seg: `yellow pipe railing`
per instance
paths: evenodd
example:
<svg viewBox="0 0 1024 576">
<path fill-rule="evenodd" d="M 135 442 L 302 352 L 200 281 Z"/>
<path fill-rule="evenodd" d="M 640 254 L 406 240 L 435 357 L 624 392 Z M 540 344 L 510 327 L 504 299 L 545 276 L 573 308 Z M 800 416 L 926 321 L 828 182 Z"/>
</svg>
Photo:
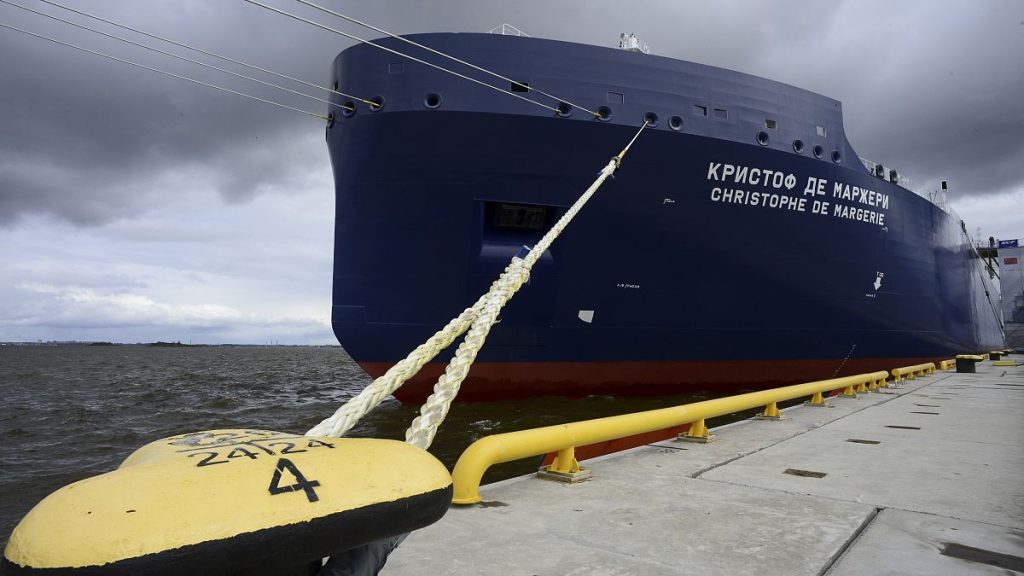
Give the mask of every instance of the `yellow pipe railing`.
<svg viewBox="0 0 1024 576">
<path fill-rule="evenodd" d="M 927 374 L 934 373 L 936 368 L 934 363 L 929 362 L 910 366 L 896 368 L 891 371 L 895 381 L 897 382 L 901 382 L 905 379 L 914 379 L 918 376 L 923 376 Z"/>
<path fill-rule="evenodd" d="M 483 438 L 470 445 L 458 460 L 452 474 L 454 486 L 453 504 L 473 504 L 480 501 L 479 488 L 483 474 L 491 465 L 558 451 L 558 458 L 548 470 L 555 473 L 570 473 L 580 470 L 573 454 L 576 447 L 660 430 L 691 423 L 690 437 L 707 436 L 705 419 L 724 415 L 765 405 L 767 415 L 774 416 L 772 407 L 779 402 L 811 395 L 813 402 L 824 403 L 821 393 L 865 385 L 873 390 L 884 385 L 889 372 L 880 371 L 871 373 L 813 382 L 699 402 L 668 408 L 494 435 Z"/>
</svg>

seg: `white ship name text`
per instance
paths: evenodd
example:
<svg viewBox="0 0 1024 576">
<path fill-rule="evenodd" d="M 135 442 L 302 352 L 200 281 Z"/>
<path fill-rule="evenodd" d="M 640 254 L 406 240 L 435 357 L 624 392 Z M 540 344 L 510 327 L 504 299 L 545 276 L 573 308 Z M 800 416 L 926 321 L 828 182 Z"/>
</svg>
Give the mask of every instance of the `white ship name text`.
<svg viewBox="0 0 1024 576">
<path fill-rule="evenodd" d="M 775 170 L 723 163 L 709 162 L 707 181 L 726 184 L 743 184 L 749 187 L 759 187 L 768 191 L 720 186 L 712 186 L 709 198 L 714 202 L 807 213 L 862 222 L 885 227 L 885 219 L 890 201 L 889 195 L 839 181 L 831 182 L 826 178 L 808 177 L 801 194 L 791 192 L 796 186 L 798 179 L 796 175 Z"/>
</svg>

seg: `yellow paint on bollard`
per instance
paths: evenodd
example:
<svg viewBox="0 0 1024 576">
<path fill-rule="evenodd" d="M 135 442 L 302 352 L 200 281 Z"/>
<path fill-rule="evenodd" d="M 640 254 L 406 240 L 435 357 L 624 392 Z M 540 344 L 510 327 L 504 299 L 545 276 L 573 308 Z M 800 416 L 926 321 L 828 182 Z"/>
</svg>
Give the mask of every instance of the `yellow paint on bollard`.
<svg viewBox="0 0 1024 576">
<path fill-rule="evenodd" d="M 445 514 L 452 494 L 451 477 L 443 465 L 426 451 L 394 440 L 318 438 L 261 430 L 217 430 L 180 435 L 148 444 L 130 455 L 118 469 L 60 488 L 33 508 L 13 531 L 4 555 L 5 568 L 24 573 L 38 572 L 125 574 L 276 573 L 352 547 L 426 526 Z"/>
</svg>

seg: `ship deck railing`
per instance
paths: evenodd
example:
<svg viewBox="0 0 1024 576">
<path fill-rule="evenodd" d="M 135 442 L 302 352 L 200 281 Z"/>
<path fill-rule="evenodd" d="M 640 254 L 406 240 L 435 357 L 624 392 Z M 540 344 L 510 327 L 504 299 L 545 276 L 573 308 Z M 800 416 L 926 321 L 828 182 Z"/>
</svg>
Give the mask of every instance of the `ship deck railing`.
<svg viewBox="0 0 1024 576">
<path fill-rule="evenodd" d="M 901 175 L 898 175 L 896 184 L 903 188 L 908 190 L 927 200 L 948 214 L 953 214 L 949 205 L 947 197 L 944 193 L 936 191 L 929 191 L 912 180 Z M 879 165 L 878 163 L 862 157 L 858 157 L 870 174 L 874 176 Z"/>
</svg>

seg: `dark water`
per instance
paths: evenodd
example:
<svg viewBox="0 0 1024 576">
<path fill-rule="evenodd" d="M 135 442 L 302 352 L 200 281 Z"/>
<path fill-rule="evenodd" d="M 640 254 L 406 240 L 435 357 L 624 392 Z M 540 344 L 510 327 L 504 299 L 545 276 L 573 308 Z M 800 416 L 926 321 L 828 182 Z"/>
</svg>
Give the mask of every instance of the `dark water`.
<svg viewBox="0 0 1024 576">
<path fill-rule="evenodd" d="M 217 428 L 256 428 L 303 434 L 369 383 L 369 379 L 339 347 L 197 347 L 177 348 L 69 345 L 61 346 L 0 347 L 0 542 L 5 542 L 19 519 L 44 496 L 66 484 L 113 469 L 129 454 L 146 443 L 180 433 Z M 430 450 L 450 468 L 470 442 L 491 434 L 686 403 L 708 397 L 694 394 L 637 398 L 594 397 L 579 399 L 542 397 L 511 402 L 455 404 Z M 418 411 L 418 406 L 405 406 L 390 398 L 369 415 L 348 435 L 400 439 Z M 495 466 L 483 480 L 487 482 L 535 471 L 540 458 Z"/>
</svg>

